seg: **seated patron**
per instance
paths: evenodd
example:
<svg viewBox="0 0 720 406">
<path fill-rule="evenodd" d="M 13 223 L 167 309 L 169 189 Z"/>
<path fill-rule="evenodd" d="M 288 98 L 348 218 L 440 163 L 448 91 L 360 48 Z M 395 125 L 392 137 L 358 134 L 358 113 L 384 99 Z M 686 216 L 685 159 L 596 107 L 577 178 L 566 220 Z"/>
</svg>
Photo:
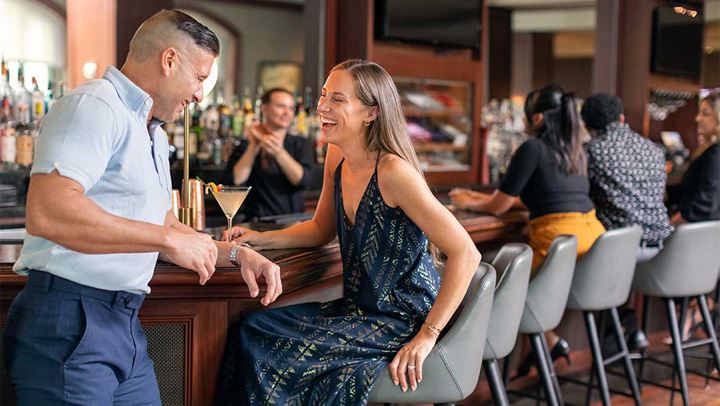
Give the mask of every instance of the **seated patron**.
<svg viewBox="0 0 720 406">
<path fill-rule="evenodd" d="M 506 176 L 492 195 L 459 189 L 450 193 L 454 207 L 468 209 L 499 215 L 520 204 L 517 200 L 518 196 L 529 211 L 529 244 L 533 250 L 533 272 L 537 269 L 547 256 L 549 248 L 556 237 L 563 234 L 576 235 L 578 242 L 578 255 L 585 254 L 605 229 L 598 220 L 589 193 L 589 184 L 587 176 L 586 156 L 582 146 L 579 120 L 574 97 L 555 85 L 551 85 L 532 91 L 527 97 L 524 108 L 528 126 L 534 136 L 521 145 L 512 157 Z M 568 343 L 550 331 L 547 336 L 553 360 L 560 356 L 568 357 L 569 352 Z M 518 375 L 528 374 L 532 357 L 529 356 L 518 369 Z"/>
<path fill-rule="evenodd" d="M 344 297 L 328 303 L 309 303 L 261 311 L 250 315 L 230 329 L 218 397 L 220 405 L 288 404 L 307 405 L 364 405 L 379 373 L 387 367 L 393 380 L 403 391 L 416 389 L 423 378 L 423 363 L 463 298 L 480 260 L 480 255 L 470 237 L 452 214 L 434 197 L 426 183 L 407 131 L 399 96 L 393 80 L 383 68 L 372 62 L 349 60 L 333 68 L 322 90 L 318 108 L 324 135 L 330 144 L 326 157 L 322 191 L 314 218 L 281 231 L 256 232 L 234 227 L 223 237 L 251 244 L 257 248 L 291 248 L 320 246 L 338 238 L 343 262 Z M 442 282 L 435 266 L 437 248 L 447 256 Z"/>
<path fill-rule="evenodd" d="M 647 261 L 658 253 L 664 240 L 672 233 L 673 228 L 669 223 L 667 209 L 663 201 L 667 177 L 664 167 L 665 162 L 663 151 L 654 143 L 631 130 L 625 122 L 622 103 L 618 97 L 605 94 L 595 94 L 585 100 L 581 112 L 582 119 L 592 138 L 585 146 L 588 158 L 588 178 L 590 182 L 590 195 L 596 209 L 598 218 L 608 230 L 635 225 L 643 226 L 643 234 L 638 253 L 638 261 Z"/>
<path fill-rule="evenodd" d="M 590 198 L 585 153 L 582 146 L 575 98 L 554 84 L 529 93 L 524 106 L 526 118 L 532 137 L 520 146 L 512 158 L 505 177 L 496 191 L 491 195 L 460 189 L 451 192 L 452 203 L 457 208 L 474 210 L 499 215 L 506 212 L 515 205 L 525 204 L 530 212 L 529 244 L 533 249 L 533 271 L 543 262 L 555 237 L 562 234 L 572 234 L 578 238 L 578 255 L 584 254 L 605 230 L 596 217 L 593 203 Z"/>
<path fill-rule="evenodd" d="M 677 211 L 672 217 L 672 223 L 677 224 L 688 222 L 694 222 L 720 220 L 720 94 L 715 92 L 701 101 L 699 113 L 696 118 L 699 145 L 692 155 L 690 163 L 682 178 L 680 199 L 677 205 Z"/>
<path fill-rule="evenodd" d="M 261 98 L 261 110 L 263 121 L 248 127 L 246 138 L 231 154 L 221 183 L 226 184 L 251 186 L 252 190 L 243 206 L 243 211 L 249 219 L 267 216 L 294 213 L 302 213 L 304 209 L 303 191 L 310 182 L 311 169 L 314 162 L 312 144 L 305 138 L 288 132 L 294 118 L 295 100 L 292 93 L 284 89 L 275 88 L 265 92 Z"/>
</svg>

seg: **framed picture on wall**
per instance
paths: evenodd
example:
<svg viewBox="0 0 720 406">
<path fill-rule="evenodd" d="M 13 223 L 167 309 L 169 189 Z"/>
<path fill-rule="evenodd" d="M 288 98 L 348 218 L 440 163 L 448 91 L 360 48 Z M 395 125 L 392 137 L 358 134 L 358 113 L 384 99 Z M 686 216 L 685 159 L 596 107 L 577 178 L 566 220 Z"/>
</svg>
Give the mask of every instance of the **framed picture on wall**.
<svg viewBox="0 0 720 406">
<path fill-rule="evenodd" d="M 258 74 L 258 84 L 265 90 L 277 87 L 283 88 L 293 93 L 299 93 L 302 79 L 300 64 L 295 62 L 277 61 L 263 61 L 259 63 Z"/>
</svg>

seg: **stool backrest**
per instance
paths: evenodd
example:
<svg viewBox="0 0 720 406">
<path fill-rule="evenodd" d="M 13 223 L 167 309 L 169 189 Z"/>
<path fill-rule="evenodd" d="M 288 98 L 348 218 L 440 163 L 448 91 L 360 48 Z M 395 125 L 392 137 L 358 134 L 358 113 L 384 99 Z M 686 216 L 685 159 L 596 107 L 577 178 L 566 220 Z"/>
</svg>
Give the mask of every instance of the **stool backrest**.
<svg viewBox="0 0 720 406">
<path fill-rule="evenodd" d="M 577 254 L 577 238 L 572 235 L 561 235 L 554 240 L 544 262 L 530 281 L 524 310 L 520 325 L 519 332 L 525 334 L 540 333 L 554 329 L 559 324 L 565 309 L 575 267 Z"/>
<path fill-rule="evenodd" d="M 589 311 L 604 310 L 621 306 L 628 298 L 631 288 L 636 265 L 637 254 L 642 234 L 642 229 L 639 225 L 606 231 L 595 242 L 589 251 L 579 259 L 576 265 L 567 305 L 568 309 Z"/>
<path fill-rule="evenodd" d="M 720 267 L 720 221 L 710 221 L 684 224 L 677 226 L 672 235 L 665 241 L 664 248 L 651 260 L 638 265 L 633 286 L 640 291 L 647 294 L 660 297 L 681 297 L 694 296 L 711 292 L 716 284 Z"/>
<path fill-rule="evenodd" d="M 456 402 L 465 398 L 471 394 L 477 385 L 481 369 L 483 349 L 485 344 L 496 280 L 495 269 L 490 265 L 482 262 L 475 273 L 462 302 L 456 311 L 455 315 L 426 359 L 423 368 L 423 381 L 418 386 L 416 391 L 402 392 L 399 386 L 395 386 L 391 380 L 387 371 L 381 373 L 369 396 L 369 402 L 386 403 L 433 403 Z"/>
<path fill-rule="evenodd" d="M 499 275 L 495 291 L 483 360 L 504 358 L 511 352 L 515 342 L 526 299 L 533 252 L 529 245 L 518 243 L 510 243 L 504 245 L 495 257 L 492 263 Z"/>
</svg>

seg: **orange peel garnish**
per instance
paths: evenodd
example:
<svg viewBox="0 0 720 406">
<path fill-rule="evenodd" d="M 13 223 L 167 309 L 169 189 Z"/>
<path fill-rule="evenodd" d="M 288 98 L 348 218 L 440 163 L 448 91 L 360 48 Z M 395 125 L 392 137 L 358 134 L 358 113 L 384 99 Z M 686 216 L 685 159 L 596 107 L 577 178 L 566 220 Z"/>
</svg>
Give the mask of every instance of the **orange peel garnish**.
<svg viewBox="0 0 720 406">
<path fill-rule="evenodd" d="M 206 195 L 209 191 L 212 191 L 214 193 L 219 193 L 221 186 L 216 185 L 214 182 L 209 182 L 207 183 L 206 184 L 205 191 Z"/>
</svg>

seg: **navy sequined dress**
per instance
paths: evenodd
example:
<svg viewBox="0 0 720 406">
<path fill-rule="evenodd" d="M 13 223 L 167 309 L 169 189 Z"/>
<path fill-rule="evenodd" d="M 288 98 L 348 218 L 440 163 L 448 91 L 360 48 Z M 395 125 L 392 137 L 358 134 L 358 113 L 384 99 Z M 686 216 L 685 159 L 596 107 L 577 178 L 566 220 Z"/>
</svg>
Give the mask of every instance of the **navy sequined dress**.
<svg viewBox="0 0 720 406">
<path fill-rule="evenodd" d="M 400 208 L 387 207 L 378 189 L 377 166 L 358 206 L 355 225 L 350 224 L 344 210 L 341 186 L 342 161 L 335 171 L 334 181 L 336 221 L 344 271 L 344 298 L 326 303 L 309 303 L 255 312 L 231 328 L 220 378 L 217 405 L 365 405 L 371 388 L 379 374 L 400 349 L 414 336 L 424 321 L 437 295 L 440 280 L 427 247 L 428 239 Z"/>
</svg>

